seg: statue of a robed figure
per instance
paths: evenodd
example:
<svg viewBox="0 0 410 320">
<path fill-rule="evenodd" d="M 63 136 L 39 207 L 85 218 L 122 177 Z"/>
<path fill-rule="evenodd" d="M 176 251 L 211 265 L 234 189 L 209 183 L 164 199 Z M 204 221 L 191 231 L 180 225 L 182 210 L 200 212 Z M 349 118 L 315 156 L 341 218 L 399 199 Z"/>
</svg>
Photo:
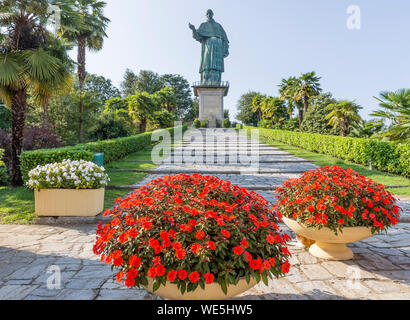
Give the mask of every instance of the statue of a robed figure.
<svg viewBox="0 0 410 320">
<path fill-rule="evenodd" d="M 193 31 L 193 38 L 202 43 L 200 71 L 201 75 L 201 84 L 206 84 L 219 85 L 221 82 L 221 75 L 224 71 L 224 58 L 228 57 L 229 53 L 229 41 L 223 27 L 213 19 L 214 14 L 212 10 L 208 10 L 206 14 L 207 16 L 207 22 L 201 24 L 199 28 L 195 29 L 195 25 L 189 24 L 189 28 Z"/>
</svg>

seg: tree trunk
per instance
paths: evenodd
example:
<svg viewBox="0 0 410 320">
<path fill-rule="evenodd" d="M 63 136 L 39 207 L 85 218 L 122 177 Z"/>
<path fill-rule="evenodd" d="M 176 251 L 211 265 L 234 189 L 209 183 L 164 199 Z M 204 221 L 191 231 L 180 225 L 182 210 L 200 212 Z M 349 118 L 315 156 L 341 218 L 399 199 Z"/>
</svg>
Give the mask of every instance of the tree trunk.
<svg viewBox="0 0 410 320">
<path fill-rule="evenodd" d="M 146 132 L 147 120 L 146 118 L 142 119 L 140 121 L 139 129 L 140 133 L 142 133 Z"/>
<path fill-rule="evenodd" d="M 341 131 L 341 135 L 342 137 L 346 137 L 348 133 L 348 127 L 349 127 L 347 119 L 344 117 L 342 117 L 340 124 Z"/>
<path fill-rule="evenodd" d="M 86 75 L 85 62 L 86 64 L 86 36 L 80 35 L 78 38 L 78 55 L 77 59 L 78 65 L 78 70 L 79 88 L 80 92 L 79 109 L 79 133 L 78 131 L 79 138 L 79 142 L 82 143 L 83 141 L 83 113 L 84 109 L 83 100 L 83 92 Z"/>
<path fill-rule="evenodd" d="M 48 109 L 49 103 L 48 98 L 45 98 L 42 105 L 43 111 L 42 120 L 42 124 L 43 128 L 49 127 L 48 126 Z"/>
<path fill-rule="evenodd" d="M 19 157 L 22 150 L 24 129 L 27 104 L 26 88 L 20 90 L 12 92 L 12 105 L 11 109 L 12 119 L 12 138 L 11 142 L 12 146 L 11 151 L 11 176 L 10 178 L 12 186 L 17 187 L 23 184 L 20 167 L 20 161 Z"/>
<path fill-rule="evenodd" d="M 303 100 L 304 108 L 304 114 L 306 114 L 308 110 L 309 105 L 309 101 L 307 100 L 309 100 L 307 96 L 304 96 Z"/>
<path fill-rule="evenodd" d="M 299 108 L 298 112 L 299 110 L 298 116 L 299 114 L 299 127 L 301 127 L 304 117 L 303 109 L 301 109 Z"/>
</svg>

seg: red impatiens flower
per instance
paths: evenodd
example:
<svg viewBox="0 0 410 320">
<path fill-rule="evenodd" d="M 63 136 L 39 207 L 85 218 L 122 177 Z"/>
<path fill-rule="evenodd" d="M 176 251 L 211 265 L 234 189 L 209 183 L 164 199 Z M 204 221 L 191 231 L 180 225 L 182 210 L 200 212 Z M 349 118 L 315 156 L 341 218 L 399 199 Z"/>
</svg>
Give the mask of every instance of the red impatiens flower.
<svg viewBox="0 0 410 320">
<path fill-rule="evenodd" d="M 243 252 L 243 248 L 239 245 L 235 247 L 234 248 L 233 250 L 234 254 L 239 255 L 241 255 Z"/>
<path fill-rule="evenodd" d="M 187 278 L 188 274 L 186 270 L 179 270 L 178 273 L 178 278 L 181 280 L 185 280 Z"/>
<path fill-rule="evenodd" d="M 197 239 L 201 239 L 204 238 L 205 234 L 206 233 L 202 230 L 198 231 L 197 230 L 196 237 Z"/>
<path fill-rule="evenodd" d="M 169 271 L 167 275 L 167 277 L 168 281 L 172 282 L 175 281 L 176 278 L 178 273 L 177 272 L 176 270 L 171 270 L 173 271 Z"/>
<path fill-rule="evenodd" d="M 204 274 L 204 277 L 207 284 L 211 284 L 214 280 L 214 275 L 208 272 L 209 273 Z"/>
<path fill-rule="evenodd" d="M 189 277 L 190 282 L 195 283 L 199 280 L 200 275 L 199 272 L 195 271 L 191 273 L 190 272 L 188 279 Z"/>
<path fill-rule="evenodd" d="M 214 242 L 209 240 L 208 239 L 207 244 L 211 250 L 215 250 L 216 248 L 216 246 Z"/>
<path fill-rule="evenodd" d="M 197 254 L 199 251 L 201 247 L 200 244 L 196 243 L 195 243 L 191 245 L 191 251 L 195 254 Z"/>
<path fill-rule="evenodd" d="M 135 255 L 134 255 L 129 258 L 129 264 L 134 267 L 137 268 L 141 265 L 141 258 L 140 258 Z"/>
<path fill-rule="evenodd" d="M 240 244 L 243 248 L 248 248 L 249 245 L 246 239 L 247 238 L 243 238 L 243 239 Z"/>
<path fill-rule="evenodd" d="M 175 254 L 177 258 L 181 260 L 184 259 L 185 255 L 186 255 L 186 251 L 183 249 L 178 249 Z"/>
<path fill-rule="evenodd" d="M 223 234 L 226 238 L 230 238 L 230 232 L 225 229 L 221 230 L 222 236 Z"/>
</svg>

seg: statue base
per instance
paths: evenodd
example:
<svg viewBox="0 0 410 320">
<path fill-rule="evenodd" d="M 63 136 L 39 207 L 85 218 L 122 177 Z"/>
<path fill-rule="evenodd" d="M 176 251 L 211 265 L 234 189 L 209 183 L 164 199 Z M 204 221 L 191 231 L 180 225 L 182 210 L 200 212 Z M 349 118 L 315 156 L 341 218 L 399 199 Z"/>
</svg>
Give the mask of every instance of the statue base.
<svg viewBox="0 0 410 320">
<path fill-rule="evenodd" d="M 199 97 L 199 121 L 208 121 L 208 127 L 212 128 L 217 127 L 221 127 L 224 119 L 224 104 L 223 100 L 225 96 L 227 96 L 229 89 L 229 83 L 223 83 L 216 85 L 198 84 L 193 85 L 195 97 Z"/>
</svg>

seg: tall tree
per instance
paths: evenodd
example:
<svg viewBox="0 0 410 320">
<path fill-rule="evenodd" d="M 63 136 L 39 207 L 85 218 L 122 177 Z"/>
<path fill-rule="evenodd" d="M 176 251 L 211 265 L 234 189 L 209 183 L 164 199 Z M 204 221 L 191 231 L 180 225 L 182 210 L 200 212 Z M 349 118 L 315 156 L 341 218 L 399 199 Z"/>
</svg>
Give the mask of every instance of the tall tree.
<svg viewBox="0 0 410 320">
<path fill-rule="evenodd" d="M 140 123 L 139 128 L 140 133 L 146 132 L 147 124 L 150 119 L 154 116 L 155 112 L 159 110 L 159 107 L 155 100 L 153 96 L 146 92 L 137 92 L 135 95 L 129 96 L 126 99 L 128 103 L 129 115 Z"/>
<path fill-rule="evenodd" d="M 249 92 L 247 93 L 242 95 L 238 101 L 237 106 L 238 114 L 236 115 L 236 119 L 242 122 L 243 124 L 248 125 L 256 126 L 258 122 L 258 118 L 255 112 L 252 111 L 252 102 L 254 97 L 258 95 L 260 95 L 260 93 L 256 92 Z"/>
<path fill-rule="evenodd" d="M 79 90 L 83 92 L 86 75 L 86 49 L 97 51 L 101 50 L 103 46 L 104 38 L 107 37 L 106 29 L 110 20 L 104 16 L 104 8 L 107 4 L 103 1 L 93 0 L 65 0 L 61 1 L 66 5 L 70 6 L 73 10 L 69 12 L 67 10 L 63 11 L 62 35 L 70 41 L 76 44 L 78 51 L 77 59 L 78 67 L 77 71 L 79 83 Z M 83 102 L 80 98 L 79 105 L 80 122 L 79 141 L 83 141 L 83 122 L 81 116 L 84 110 Z"/>
<path fill-rule="evenodd" d="M 282 124 L 282 123 L 290 118 L 289 113 L 288 115 L 287 110 L 284 102 L 277 97 L 267 97 L 262 101 L 261 108 L 264 120 L 270 120 L 273 126 Z"/>
<path fill-rule="evenodd" d="M 381 136 L 386 137 L 393 141 L 406 142 L 410 142 L 410 89 L 401 89 L 395 92 L 380 92 L 380 98 L 376 98 L 379 102 L 382 109 L 374 112 L 371 115 L 381 119 L 383 123 L 388 122 L 388 128 L 382 132 Z"/>
<path fill-rule="evenodd" d="M 166 74 L 161 76 L 161 78 L 164 87 L 169 87 L 173 88 L 175 95 L 176 100 L 176 104 L 175 113 L 178 118 L 183 118 L 186 113 L 191 109 L 193 105 L 192 92 L 189 82 L 185 78 L 180 75 L 176 74 Z"/>
<path fill-rule="evenodd" d="M 283 101 L 287 101 L 287 106 L 288 104 L 287 111 L 291 117 L 296 107 L 298 109 L 299 127 L 300 127 L 304 118 L 303 105 L 301 101 L 295 99 L 295 94 L 296 90 L 299 80 L 295 77 L 290 77 L 287 79 L 283 79 L 279 87 L 280 99 Z"/>
<path fill-rule="evenodd" d="M 252 105 L 251 107 L 253 112 L 255 112 L 257 116 L 258 120 L 258 122 L 262 120 L 262 106 L 263 100 L 267 97 L 264 95 L 259 94 L 255 96 L 254 96 L 252 101 Z"/>
<path fill-rule="evenodd" d="M 49 41 L 53 36 L 46 31 L 44 24 L 48 17 L 47 9 L 49 4 L 46 0 L 31 1 L 27 0 L 0 0 L 0 32 L 1 36 L 0 51 L 0 97 L 11 110 L 12 122 L 11 181 L 13 186 L 22 185 L 19 157 L 21 153 L 27 106 L 27 95 L 29 90 L 35 95 L 40 96 L 46 94 L 44 88 L 56 87 L 66 82 L 70 74 L 67 64 L 60 60 L 48 46 Z"/>
<path fill-rule="evenodd" d="M 105 105 L 105 102 L 110 99 L 115 97 L 119 97 L 121 94 L 118 88 L 113 85 L 111 80 L 99 75 L 91 74 L 87 74 L 87 76 L 84 85 L 84 91 L 96 93 L 96 98 L 100 101 L 102 105 Z"/>
<path fill-rule="evenodd" d="M 328 106 L 333 109 L 326 117 L 327 120 L 329 120 L 328 124 L 334 127 L 340 129 L 340 136 L 344 137 L 348 135 L 350 126 L 358 124 L 363 121 L 358 113 L 361 107 L 353 101 L 343 100 Z"/>
<path fill-rule="evenodd" d="M 305 115 L 308 110 L 309 104 L 309 100 L 313 97 L 321 93 L 322 89 L 320 88 L 320 84 L 319 82 L 321 78 L 317 76 L 315 72 L 312 72 L 303 74 L 299 77 L 295 83 L 294 94 L 294 99 L 297 101 L 303 101 L 304 108 L 303 111 Z"/>
</svg>

